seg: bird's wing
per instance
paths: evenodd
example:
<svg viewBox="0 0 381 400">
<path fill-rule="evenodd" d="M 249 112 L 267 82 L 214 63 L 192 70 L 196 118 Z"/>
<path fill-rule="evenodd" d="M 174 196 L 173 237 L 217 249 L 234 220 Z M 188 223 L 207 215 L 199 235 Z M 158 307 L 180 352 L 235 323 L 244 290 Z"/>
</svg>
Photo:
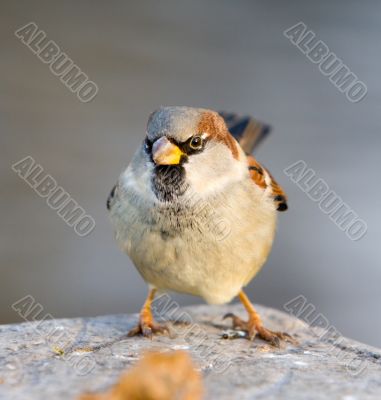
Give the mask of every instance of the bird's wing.
<svg viewBox="0 0 381 400">
<path fill-rule="evenodd" d="M 238 142 L 246 154 L 248 155 L 252 153 L 255 147 L 270 133 L 271 129 L 269 125 L 262 123 L 255 119 L 251 117 L 247 116 L 240 116 L 234 113 L 220 112 L 219 114 L 223 117 L 227 126 L 229 131 L 232 135 Z"/>
<path fill-rule="evenodd" d="M 281 186 L 277 183 L 271 174 L 267 169 L 260 165 L 258 161 L 252 156 L 248 156 L 248 167 L 251 178 L 255 183 L 259 187 L 268 193 L 277 206 L 277 211 L 286 211 L 288 207 L 287 202 L 287 197 Z"/>
</svg>

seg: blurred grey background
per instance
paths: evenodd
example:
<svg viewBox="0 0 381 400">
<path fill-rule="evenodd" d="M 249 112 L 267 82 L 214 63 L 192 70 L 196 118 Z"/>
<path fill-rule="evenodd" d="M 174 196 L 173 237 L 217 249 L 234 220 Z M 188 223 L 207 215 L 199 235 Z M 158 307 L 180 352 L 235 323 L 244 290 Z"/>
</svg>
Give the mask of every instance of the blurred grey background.
<svg viewBox="0 0 381 400">
<path fill-rule="evenodd" d="M 227 1 L 223 0 L 161 1 L 3 1 L 0 14 L 1 68 L 0 93 L 1 205 L 0 324 L 20 321 L 10 304 L 26 295 L 31 295 L 54 317 L 89 316 L 110 313 L 137 312 L 146 297 L 146 286 L 128 259 L 116 246 L 105 206 L 107 196 L 121 170 L 127 165 L 144 136 L 147 116 L 160 105 L 191 105 L 251 114 L 273 125 L 274 131 L 255 154 L 268 167 L 289 195 L 290 210 L 280 216 L 279 232 L 269 262 L 249 287 L 249 294 L 255 302 L 279 308 L 301 293 L 343 334 L 375 346 L 381 346 L 379 310 L 381 297 L 380 238 L 380 88 L 381 84 L 380 27 L 381 3 L 376 1 Z M 351 104 L 281 32 L 301 20 L 323 40 L 368 87 L 368 96 L 359 103 Z M 353 242 L 283 173 L 283 169 L 302 158 L 368 223 L 368 234 L 358 242 Z M 96 219 L 96 229 L 87 237 L 81 238 L 57 216 L 35 192 L 11 170 L 11 165 L 27 155 L 31 156 Z M 99 86 L 99 94 L 89 104 L 81 103 L 15 35 L 14 31 L 32 20 Z M 181 305 L 201 302 L 197 298 L 175 295 Z"/>
</svg>

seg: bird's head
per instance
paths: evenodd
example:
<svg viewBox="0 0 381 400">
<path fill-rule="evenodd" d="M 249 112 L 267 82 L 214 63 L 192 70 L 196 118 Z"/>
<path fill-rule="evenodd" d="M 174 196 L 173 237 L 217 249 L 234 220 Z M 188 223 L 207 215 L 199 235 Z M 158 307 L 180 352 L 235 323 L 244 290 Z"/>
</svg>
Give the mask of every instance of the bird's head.
<svg viewBox="0 0 381 400">
<path fill-rule="evenodd" d="M 221 189 L 232 181 L 241 179 L 242 175 L 247 173 L 244 154 L 239 145 L 229 132 L 223 119 L 217 112 L 205 109 L 185 107 L 163 107 L 152 113 L 149 118 L 147 128 L 147 133 L 143 146 L 144 161 L 150 168 L 152 172 L 151 179 L 152 189 L 159 200 L 170 200 L 183 194 L 189 189 L 201 196 L 205 196 Z"/>
</svg>

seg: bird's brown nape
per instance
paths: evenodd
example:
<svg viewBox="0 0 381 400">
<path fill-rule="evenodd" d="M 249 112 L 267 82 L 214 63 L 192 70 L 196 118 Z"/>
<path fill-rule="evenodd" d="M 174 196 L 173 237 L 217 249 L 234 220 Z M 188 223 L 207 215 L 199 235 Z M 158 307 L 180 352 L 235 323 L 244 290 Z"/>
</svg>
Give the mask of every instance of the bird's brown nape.
<svg viewBox="0 0 381 400">
<path fill-rule="evenodd" d="M 224 120 L 221 116 L 214 112 L 207 111 L 202 114 L 197 126 L 197 131 L 201 133 L 208 133 L 210 138 L 225 144 L 231 151 L 234 158 L 237 159 L 239 158 L 239 153 L 236 140 L 231 136 L 228 130 Z"/>
</svg>

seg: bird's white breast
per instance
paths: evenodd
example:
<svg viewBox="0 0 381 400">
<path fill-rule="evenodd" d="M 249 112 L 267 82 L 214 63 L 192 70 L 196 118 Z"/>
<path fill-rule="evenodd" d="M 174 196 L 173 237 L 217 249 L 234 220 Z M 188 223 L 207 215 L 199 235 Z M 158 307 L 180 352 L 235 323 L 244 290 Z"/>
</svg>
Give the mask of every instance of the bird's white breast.
<svg viewBox="0 0 381 400">
<path fill-rule="evenodd" d="M 130 257 L 144 279 L 152 285 L 160 289 L 176 291 L 200 296 L 210 303 L 222 303 L 230 301 L 254 276 L 264 264 L 271 248 L 275 231 L 276 219 L 276 212 L 273 204 L 249 179 L 232 184 L 222 193 L 206 199 L 188 196 L 187 202 L 168 204 L 155 202 L 152 195 L 139 190 L 140 183 L 131 181 L 132 177 L 128 175 L 128 179 L 122 179 L 120 193 L 111 211 L 111 216 L 119 245 Z"/>
</svg>

